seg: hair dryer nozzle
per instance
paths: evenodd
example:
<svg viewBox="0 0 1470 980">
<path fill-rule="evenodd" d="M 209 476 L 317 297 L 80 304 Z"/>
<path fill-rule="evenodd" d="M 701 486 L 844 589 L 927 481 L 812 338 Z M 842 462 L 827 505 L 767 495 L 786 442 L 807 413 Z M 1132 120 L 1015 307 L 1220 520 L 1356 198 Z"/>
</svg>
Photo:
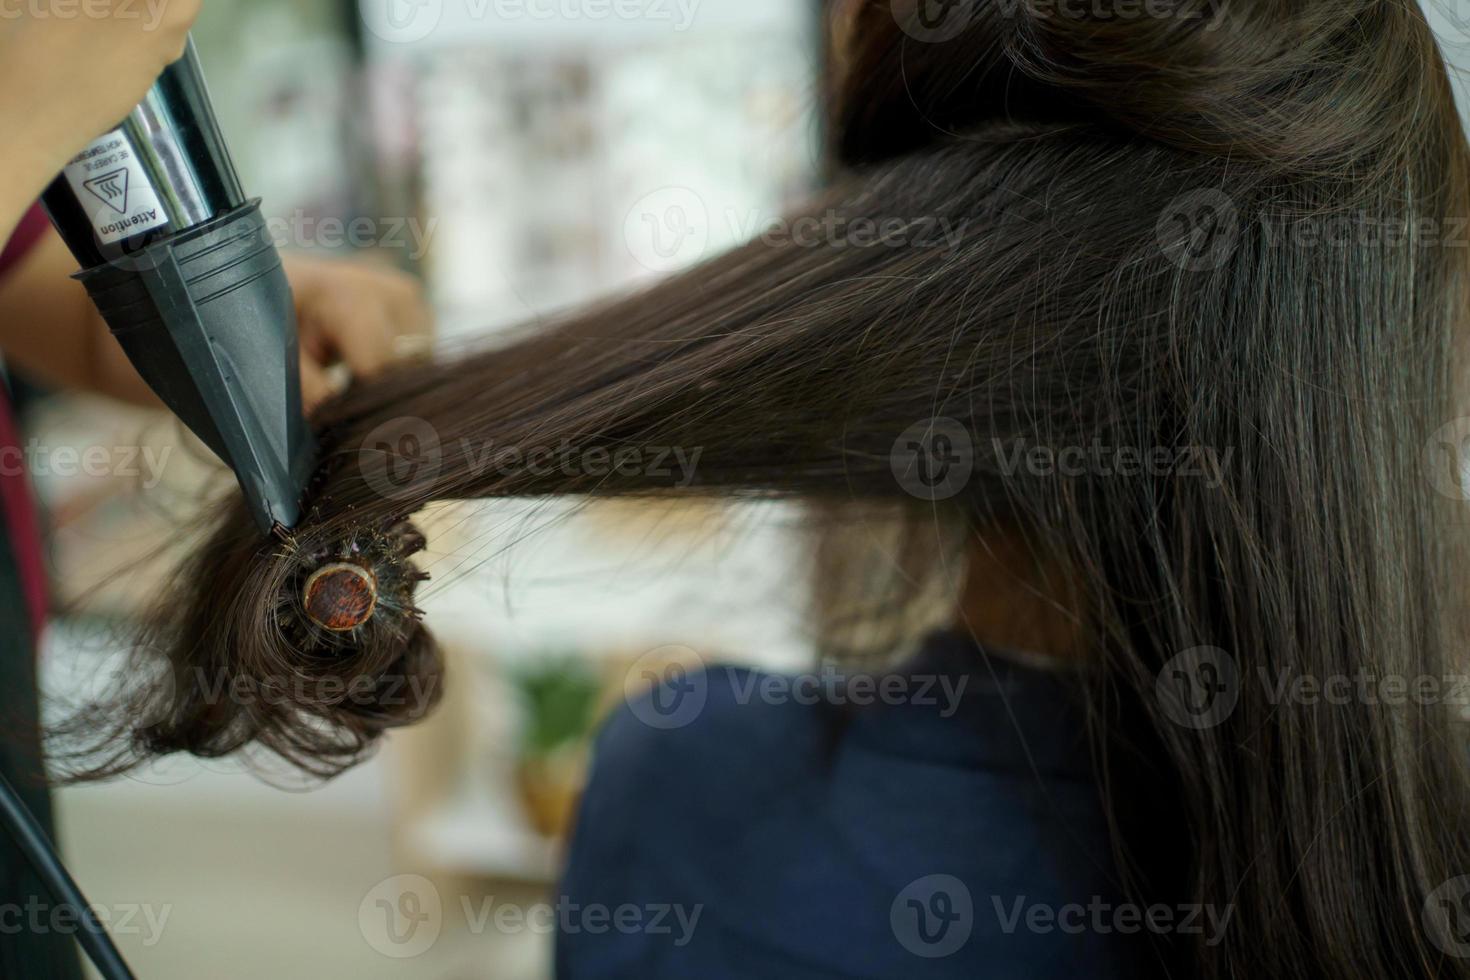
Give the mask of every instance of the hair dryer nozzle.
<svg viewBox="0 0 1470 980">
<path fill-rule="evenodd" d="M 255 200 L 197 226 L 155 242 L 134 253 L 76 274 L 140 374 L 174 413 L 233 469 L 261 530 L 294 527 L 299 517 L 301 494 L 315 459 L 315 445 L 302 411 L 295 315 L 290 288 Z"/>
</svg>

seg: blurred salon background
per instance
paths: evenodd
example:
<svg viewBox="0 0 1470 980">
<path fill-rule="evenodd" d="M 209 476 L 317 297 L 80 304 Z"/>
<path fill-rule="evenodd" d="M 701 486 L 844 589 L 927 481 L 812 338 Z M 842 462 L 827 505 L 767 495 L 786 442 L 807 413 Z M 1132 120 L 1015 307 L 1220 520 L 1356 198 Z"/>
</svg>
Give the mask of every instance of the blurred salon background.
<svg viewBox="0 0 1470 980">
<path fill-rule="evenodd" d="M 529 980 L 551 976 L 549 899 L 587 763 L 589 733 L 604 709 L 674 661 L 753 658 L 776 670 L 805 665 L 803 550 L 783 509 L 604 505 L 576 508 L 533 502 L 442 506 L 427 517 L 431 581 L 419 595 L 451 664 L 447 698 L 430 723 L 395 735 L 373 760 L 328 785 L 314 785 L 262 759 L 172 760 L 128 779 L 59 793 L 62 846 L 91 900 L 110 911 L 119 945 L 139 975 L 158 980 L 322 977 Z M 217 111 L 248 193 L 260 197 L 282 249 L 392 263 L 422 275 L 437 312 L 440 353 L 489 342 L 573 305 L 677 270 L 758 233 L 817 180 L 825 14 L 816 0 L 223 0 L 207 4 L 194 34 Z M 208 493 L 228 490 L 232 478 L 171 418 L 28 387 L 21 377 L 29 459 L 47 515 L 55 614 L 42 666 L 50 711 L 77 702 L 119 665 L 130 622 L 161 588 L 179 537 Z"/>
<path fill-rule="evenodd" d="M 431 538 L 421 602 L 450 662 L 444 706 L 423 726 L 395 734 L 371 761 L 328 785 L 314 785 L 263 759 L 171 760 L 126 780 L 59 793 L 62 845 L 89 898 L 113 913 L 116 939 L 139 975 L 155 980 L 351 977 L 355 980 L 535 980 L 551 976 L 551 895 L 588 759 L 588 737 L 603 710 L 672 664 L 743 659 L 773 670 L 803 669 L 813 657 L 804 627 L 806 546 L 784 508 L 523 502 L 439 506 L 422 521 Z M 819 179 L 822 139 L 820 107 L 830 3 L 814 0 L 216 0 L 206 5 L 194 37 L 246 191 L 260 197 L 283 249 L 392 263 L 423 276 L 439 318 L 439 353 L 490 342 L 577 304 L 680 269 L 761 232 Z M 129 623 L 161 588 L 179 536 L 207 493 L 228 490 L 232 478 L 170 418 L 27 387 L 22 377 L 30 465 L 46 510 L 55 610 L 42 668 L 52 710 L 86 696 L 120 661 Z M 1463 65 L 1470 17 L 1446 16 L 1428 3 L 1453 59 Z"/>
</svg>

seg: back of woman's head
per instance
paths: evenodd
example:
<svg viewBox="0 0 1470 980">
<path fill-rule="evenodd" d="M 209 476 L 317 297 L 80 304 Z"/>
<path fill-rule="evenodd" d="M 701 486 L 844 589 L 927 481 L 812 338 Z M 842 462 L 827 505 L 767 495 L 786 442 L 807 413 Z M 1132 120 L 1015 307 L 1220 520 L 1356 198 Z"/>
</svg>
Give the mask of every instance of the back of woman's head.
<svg viewBox="0 0 1470 980">
<path fill-rule="evenodd" d="M 950 357 L 929 356 L 933 414 L 962 419 L 975 437 L 982 514 L 1014 519 L 1079 576 L 1087 623 L 1110 667 L 1094 702 L 1111 743 L 1101 773 L 1145 798 L 1143 815 L 1122 799 L 1112 809 L 1136 832 L 1161 812 L 1183 835 L 1154 824 L 1152 841 L 1180 841 L 1161 863 L 1188 864 L 1189 901 L 1234 908 L 1228 939 L 1200 954 L 1190 973 L 1245 976 L 1445 976 L 1466 973 L 1465 896 L 1465 747 L 1456 708 L 1463 646 L 1462 507 L 1457 474 L 1436 450 L 1460 447 L 1467 213 L 1464 139 L 1435 42 L 1412 2 L 1277 0 L 1251 3 L 1083 4 L 949 4 L 937 22 L 903 1 L 860 5 L 852 17 L 835 133 L 836 152 L 853 165 L 925 160 L 912 177 L 939 185 L 948 175 L 985 184 L 978 239 L 994 234 L 972 261 L 929 272 L 961 281 L 926 286 L 913 317 L 938 320 L 919 336 L 953 339 Z M 1164 452 L 1127 475 L 1115 451 L 1088 457 L 1087 473 L 1008 475 L 1002 447 L 1101 447 Z M 943 163 L 948 153 L 967 154 L 971 167 Z"/>
<path fill-rule="evenodd" d="M 1465 144 L 1435 41 L 1411 0 L 1100 0 L 847 3 L 837 33 L 830 187 L 798 213 L 838 233 L 761 239 L 640 293 L 464 361 L 410 365 L 345 392 L 315 418 L 324 449 L 302 524 L 286 541 L 261 542 L 237 505 L 197 555 L 142 644 L 137 682 L 92 717 L 109 736 L 80 760 L 83 776 L 120 772 L 153 753 L 218 755 L 254 742 L 325 775 L 356 762 L 385 728 L 420 718 L 430 698 L 388 698 L 406 676 L 437 683 L 439 658 L 413 607 L 415 533 L 403 522 L 429 500 L 516 495 L 761 494 L 907 511 L 911 553 L 933 550 L 936 528 L 1005 529 L 1068 575 L 1068 609 L 1094 643 L 1099 777 L 1119 833 L 1121 867 L 1140 893 L 1232 909 L 1224 940 L 1209 949 L 1177 936 L 1187 975 L 1305 977 L 1470 975 L 1458 903 L 1470 891 L 1464 747 L 1450 687 L 1462 647 L 1458 560 L 1463 552 L 1457 474 L 1431 468 L 1441 438 L 1458 445 L 1467 178 Z M 306 579 L 331 562 L 360 564 L 376 577 L 378 606 L 361 626 L 327 630 L 302 604 Z M 529 466 L 535 447 L 567 447 L 581 455 L 669 445 L 702 449 L 692 484 L 678 488 L 656 467 Z M 206 674 L 259 685 L 276 676 L 300 681 L 288 698 L 224 701 Z M 495 466 L 460 448 L 490 442 L 524 452 Z M 357 678 L 359 697 L 310 694 L 313 682 Z M 433 465 L 402 466 L 428 433 Z"/>
</svg>

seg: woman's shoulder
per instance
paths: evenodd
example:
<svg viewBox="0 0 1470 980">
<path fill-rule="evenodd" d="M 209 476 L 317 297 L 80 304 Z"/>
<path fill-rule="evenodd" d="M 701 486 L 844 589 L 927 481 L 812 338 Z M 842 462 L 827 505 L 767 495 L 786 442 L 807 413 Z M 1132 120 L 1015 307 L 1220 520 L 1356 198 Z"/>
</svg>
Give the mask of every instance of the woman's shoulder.
<svg viewBox="0 0 1470 980">
<path fill-rule="evenodd" d="M 736 665 L 714 663 L 695 670 L 666 671 L 644 689 L 626 698 L 608 717 L 596 742 L 596 765 L 643 781 L 644 786 L 672 778 L 683 788 L 704 775 L 726 783 L 734 772 L 775 779 L 784 771 L 803 771 L 818 760 L 815 753 L 841 726 L 841 715 L 830 710 L 830 702 L 795 691 L 794 677 Z"/>
<path fill-rule="evenodd" d="M 935 633 L 921 645 L 915 655 L 894 666 L 873 671 L 827 663 L 786 674 L 719 662 L 670 662 L 632 677 L 631 690 L 604 723 L 595 748 L 598 767 L 639 782 L 646 790 L 662 784 L 674 790 L 709 781 L 713 792 L 726 788 L 747 794 L 765 784 L 780 785 L 871 764 L 895 771 L 923 767 L 931 775 L 942 775 L 945 768 L 1059 782 L 1088 782 L 1091 778 L 1086 732 L 1073 702 L 1070 678 L 983 650 L 970 639 L 951 633 Z"/>
<path fill-rule="evenodd" d="M 975 722 L 1005 685 L 971 693 L 954 677 L 948 691 L 920 671 L 902 670 L 858 682 L 851 671 L 782 675 L 718 664 L 702 670 L 669 670 L 613 713 L 602 730 L 574 841 L 562 898 L 574 903 L 678 908 L 691 928 L 682 946 L 670 935 L 592 939 L 563 932 L 558 952 L 566 978 L 629 975 L 596 968 L 619 950 L 642 976 L 890 976 L 897 971 L 926 976 L 992 975 L 1007 963 L 1027 976 L 1047 976 L 1048 964 L 1097 977 L 1143 974 L 1108 967 L 1117 937 L 1034 932 L 1024 922 L 1032 907 L 1054 908 L 1108 894 L 1105 830 L 1090 785 L 1071 778 L 1051 780 L 1009 764 L 1010 749 L 997 749 L 986 726 Z"/>
</svg>

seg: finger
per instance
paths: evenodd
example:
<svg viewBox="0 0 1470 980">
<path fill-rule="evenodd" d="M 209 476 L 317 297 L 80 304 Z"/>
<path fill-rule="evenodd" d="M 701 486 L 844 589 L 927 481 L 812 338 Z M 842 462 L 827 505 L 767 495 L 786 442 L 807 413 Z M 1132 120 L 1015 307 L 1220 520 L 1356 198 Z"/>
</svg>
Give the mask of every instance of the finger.
<svg viewBox="0 0 1470 980">
<path fill-rule="evenodd" d="M 432 337 L 434 330 L 434 321 L 432 311 L 420 282 L 405 275 L 400 275 L 393 291 L 394 298 L 392 307 L 395 320 L 396 335 L 400 337 Z"/>
<path fill-rule="evenodd" d="M 396 337 L 393 346 L 396 359 L 409 359 L 426 357 L 432 354 L 434 347 L 434 339 L 431 332 L 427 333 L 404 334 Z"/>
<path fill-rule="evenodd" d="M 303 406 L 308 416 L 328 397 L 332 394 L 332 387 L 325 370 L 308 356 L 303 353 L 300 358 L 300 369 Z"/>
<path fill-rule="evenodd" d="M 355 303 L 353 314 L 335 325 L 330 334 L 340 357 L 355 377 L 366 378 L 378 373 L 393 360 L 393 343 L 394 333 L 389 316 L 379 304 L 369 301 Z"/>
<path fill-rule="evenodd" d="M 391 361 L 393 354 L 391 325 L 382 305 L 369 294 L 339 292 L 312 305 L 305 312 L 311 334 L 337 358 L 346 363 L 354 377 L 368 377 L 378 372 Z"/>
</svg>

